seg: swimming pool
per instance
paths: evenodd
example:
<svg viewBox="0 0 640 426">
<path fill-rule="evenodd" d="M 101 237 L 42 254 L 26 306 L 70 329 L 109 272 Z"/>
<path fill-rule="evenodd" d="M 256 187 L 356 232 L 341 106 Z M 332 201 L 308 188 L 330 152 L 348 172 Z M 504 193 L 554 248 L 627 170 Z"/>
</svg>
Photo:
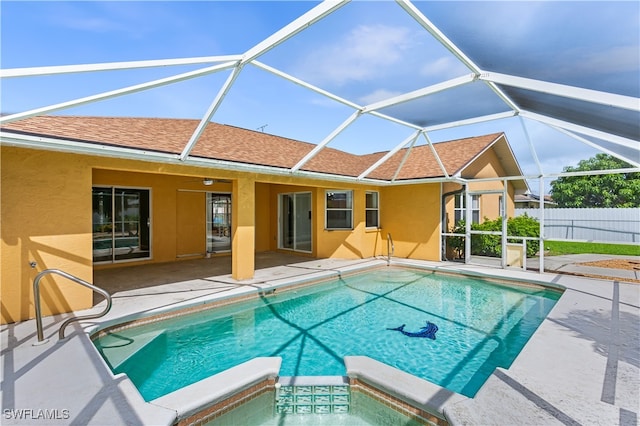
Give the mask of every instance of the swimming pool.
<svg viewBox="0 0 640 426">
<path fill-rule="evenodd" d="M 508 286 L 472 278 L 444 275 L 415 270 L 386 268 L 292 290 L 263 295 L 256 299 L 104 334 L 93 342 L 115 373 L 126 373 L 147 401 L 151 400 L 256 357 L 282 356 L 281 376 L 332 376 L 345 374 L 343 356 L 365 355 L 458 393 L 472 397 L 496 368 L 509 366 L 561 295 L 559 291 L 533 286 Z M 405 324 L 405 331 L 418 331 L 429 321 L 438 326 L 435 339 L 411 337 L 390 329 Z"/>
</svg>

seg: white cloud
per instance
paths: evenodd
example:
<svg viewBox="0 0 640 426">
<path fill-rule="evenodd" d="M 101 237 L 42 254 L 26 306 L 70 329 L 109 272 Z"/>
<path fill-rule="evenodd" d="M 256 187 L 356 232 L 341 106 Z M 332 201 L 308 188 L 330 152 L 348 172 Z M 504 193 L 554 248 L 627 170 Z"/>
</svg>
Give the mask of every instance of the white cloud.
<svg viewBox="0 0 640 426">
<path fill-rule="evenodd" d="M 391 91 L 384 89 L 378 89 L 373 92 L 359 98 L 359 102 L 363 105 L 368 105 L 380 101 L 391 98 L 399 95 L 403 92 L 397 92 Z"/>
<path fill-rule="evenodd" d="M 439 76 L 447 78 L 453 78 L 470 72 L 470 70 L 454 57 L 440 57 L 422 66 L 420 70 L 420 74 L 429 77 Z"/>
<path fill-rule="evenodd" d="M 352 29 L 344 38 L 333 43 L 314 50 L 301 61 L 300 69 L 304 79 L 318 83 L 326 83 L 342 85 L 350 81 L 368 81 L 388 72 L 393 66 L 402 60 L 404 52 L 408 50 L 413 44 L 411 31 L 407 28 L 382 25 L 362 25 Z"/>
<path fill-rule="evenodd" d="M 128 2 L 116 2 L 76 4 L 70 2 L 57 4 L 50 16 L 50 20 L 57 26 L 70 29 L 94 33 L 122 33 L 132 38 L 142 38 L 154 32 L 160 31 L 157 26 L 159 22 L 175 22 L 177 18 L 165 15 L 157 8 L 151 8 Z"/>
<path fill-rule="evenodd" d="M 598 72 L 632 72 L 638 70 L 638 59 L 640 55 L 638 52 L 638 44 L 631 46 L 618 46 L 607 49 L 595 50 L 597 49 L 585 50 L 584 56 L 572 64 L 574 73 L 578 70 L 591 73 Z"/>
</svg>

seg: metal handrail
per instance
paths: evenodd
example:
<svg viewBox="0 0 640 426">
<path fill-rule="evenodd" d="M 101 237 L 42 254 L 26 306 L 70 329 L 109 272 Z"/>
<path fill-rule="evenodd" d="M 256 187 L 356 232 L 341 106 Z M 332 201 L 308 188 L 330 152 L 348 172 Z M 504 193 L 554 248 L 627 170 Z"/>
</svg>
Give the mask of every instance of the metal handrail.
<svg viewBox="0 0 640 426">
<path fill-rule="evenodd" d="M 37 332 L 38 342 L 43 342 L 44 338 L 43 335 L 42 316 L 40 302 L 40 281 L 46 274 L 56 274 L 64 277 L 76 283 L 91 289 L 105 297 L 107 304 L 104 310 L 98 313 L 70 318 L 63 322 L 59 330 L 59 339 L 64 339 L 64 330 L 71 322 L 88 319 L 93 319 L 101 317 L 107 314 L 111 308 L 112 304 L 112 299 L 110 294 L 106 291 L 77 277 L 58 269 L 46 269 L 38 274 L 34 280 L 33 288 L 34 292 Z"/>
<path fill-rule="evenodd" d="M 390 233 L 388 233 L 387 246 L 388 259 L 388 263 L 390 263 L 391 258 L 393 255 L 395 250 L 393 240 Z"/>
</svg>

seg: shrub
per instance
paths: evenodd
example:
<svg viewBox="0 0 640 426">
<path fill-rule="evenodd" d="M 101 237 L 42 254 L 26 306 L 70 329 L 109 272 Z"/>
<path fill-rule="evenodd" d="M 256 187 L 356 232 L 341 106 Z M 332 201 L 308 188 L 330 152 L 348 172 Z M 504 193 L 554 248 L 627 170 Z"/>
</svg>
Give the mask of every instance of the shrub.
<svg viewBox="0 0 640 426">
<path fill-rule="evenodd" d="M 525 214 L 526 215 L 509 218 L 507 225 L 508 235 L 515 236 L 538 237 L 540 236 L 539 224 L 538 220 Z M 539 252 L 539 241 L 535 240 L 527 240 L 527 257 L 533 257 Z M 522 240 L 511 240 L 508 242 L 519 242 Z"/>
<path fill-rule="evenodd" d="M 502 257 L 501 235 L 472 235 L 471 246 L 471 251 L 472 255 L 477 255 L 497 257 Z M 512 236 L 535 237 L 539 237 L 539 224 L 537 219 L 526 215 L 510 218 L 507 220 L 507 235 Z M 494 220 L 489 220 L 485 218 L 484 222 L 480 224 L 472 224 L 471 230 L 502 232 L 502 218 L 498 218 Z M 449 237 L 449 245 L 454 249 L 460 258 L 464 257 L 465 246 L 463 237 Z M 539 252 L 539 241 L 527 240 L 527 257 L 533 257 Z M 465 221 L 459 221 L 452 231 L 455 233 L 465 234 Z M 508 239 L 508 243 L 521 243 L 520 239 Z"/>
</svg>

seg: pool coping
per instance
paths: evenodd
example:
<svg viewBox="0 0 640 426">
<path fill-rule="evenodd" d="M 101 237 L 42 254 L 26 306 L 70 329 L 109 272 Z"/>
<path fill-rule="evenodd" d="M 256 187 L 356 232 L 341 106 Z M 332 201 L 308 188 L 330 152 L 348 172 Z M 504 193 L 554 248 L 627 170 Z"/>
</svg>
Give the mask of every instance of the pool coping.
<svg viewBox="0 0 640 426">
<path fill-rule="evenodd" d="M 180 421 L 200 413 L 219 403 L 224 402 L 241 392 L 263 383 L 269 383 L 273 386 L 279 374 L 282 359 L 278 357 L 257 357 L 214 375 L 148 402 L 151 404 L 176 411 L 176 420 Z"/>
<path fill-rule="evenodd" d="M 563 295 L 509 369 L 497 369 L 473 399 L 447 400 L 441 407 L 444 416 L 450 424 L 503 424 L 516 422 L 520 424 L 637 423 L 638 399 L 637 378 L 638 334 L 634 320 L 640 318 L 640 286 L 628 283 L 508 269 L 493 269 L 475 265 L 393 259 L 390 264 L 441 272 L 469 275 L 488 279 L 509 280 L 566 289 Z M 145 402 L 125 375 L 114 376 L 92 345 L 88 334 L 131 315 L 143 316 L 163 308 L 200 304 L 212 292 L 196 286 L 183 294 L 150 294 L 119 299 L 113 312 L 104 321 L 84 322 L 63 341 L 35 347 L 35 326 L 33 320 L 2 327 L 3 410 L 43 407 L 70 411 L 69 418 L 51 419 L 51 424 L 140 424 L 172 424 L 178 415 L 175 410 Z M 386 265 L 382 258 L 357 261 L 326 259 L 297 264 L 298 272 L 288 267 L 273 268 L 252 281 L 233 284 L 228 277 L 216 277 L 219 282 L 230 283 L 230 289 L 251 287 L 253 292 L 267 289 L 272 284 L 283 286 L 295 275 L 304 280 L 333 276 Z M 571 318 L 577 312 L 593 312 L 594 318 L 621 318 L 592 330 Z M 53 337 L 65 316 L 45 317 L 45 337 Z M 4 410 L 3 424 L 29 424 L 14 417 L 8 417 Z M 92 311 L 102 309 L 98 304 Z"/>
</svg>

